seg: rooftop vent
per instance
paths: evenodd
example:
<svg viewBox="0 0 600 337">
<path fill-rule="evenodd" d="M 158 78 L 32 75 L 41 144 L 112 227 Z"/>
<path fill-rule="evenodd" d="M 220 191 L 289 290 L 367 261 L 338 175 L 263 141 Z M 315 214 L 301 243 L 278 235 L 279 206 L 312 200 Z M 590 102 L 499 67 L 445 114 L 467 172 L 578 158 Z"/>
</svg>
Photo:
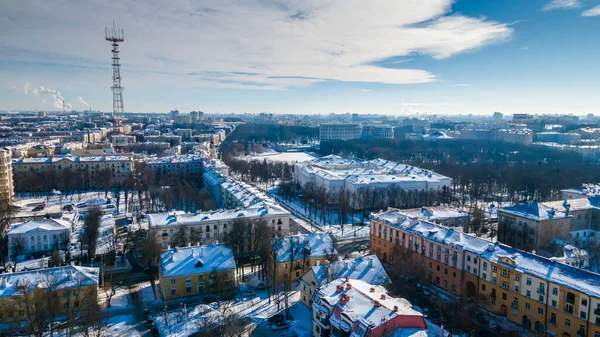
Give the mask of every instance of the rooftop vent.
<svg viewBox="0 0 600 337">
<path fill-rule="evenodd" d="M 372 293 L 376 292 L 375 291 L 375 288 L 373 287 L 372 287 L 368 290 Z"/>
<path fill-rule="evenodd" d="M 386 300 L 386 295 L 385 294 L 381 294 L 380 300 L 381 299 L 382 300 Z"/>
</svg>

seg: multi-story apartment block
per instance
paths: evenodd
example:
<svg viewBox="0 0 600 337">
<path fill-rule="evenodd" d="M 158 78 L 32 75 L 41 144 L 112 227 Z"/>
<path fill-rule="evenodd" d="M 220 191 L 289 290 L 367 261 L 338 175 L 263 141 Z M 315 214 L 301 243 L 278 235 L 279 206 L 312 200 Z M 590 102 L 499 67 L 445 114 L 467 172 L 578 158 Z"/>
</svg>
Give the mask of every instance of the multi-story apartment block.
<svg viewBox="0 0 600 337">
<path fill-rule="evenodd" d="M 323 337 L 366 336 L 373 337 L 396 336 L 428 336 L 428 327 L 422 314 L 413 309 L 412 304 L 405 299 L 391 297 L 382 286 L 370 284 L 364 281 L 346 278 L 341 278 L 319 287 L 313 298 L 312 337 Z"/>
<path fill-rule="evenodd" d="M 0 201 L 6 202 L 9 206 L 11 204 L 14 196 L 13 177 L 11 151 L 7 149 L 0 149 Z"/>
<path fill-rule="evenodd" d="M 311 233 L 309 234 L 303 234 L 274 238 L 272 244 L 275 256 L 277 280 L 279 282 L 294 282 L 307 270 L 312 266 L 317 266 L 322 264 L 326 261 L 332 261 L 337 255 L 332 239 L 329 233 Z"/>
<path fill-rule="evenodd" d="M 356 209 L 364 208 L 365 203 L 373 198 L 373 192 L 383 194 L 377 197 L 382 203 L 389 199 L 391 193 L 402 192 L 442 191 L 444 187 L 449 187 L 452 179 L 432 171 L 382 159 L 366 161 L 354 158 L 345 158 L 334 155 L 329 155 L 310 161 L 295 163 L 294 168 L 294 181 L 304 188 L 311 186 L 330 195 L 330 203 L 337 202 L 336 195 L 342 192 L 349 194 L 351 206 Z"/>
<path fill-rule="evenodd" d="M 583 198 L 565 201 L 543 202 L 530 202 L 514 206 L 498 209 L 498 236 L 501 241 L 517 248 L 528 250 L 540 250 L 550 241 L 556 238 L 566 240 L 571 232 L 586 230 L 595 230 L 600 228 L 600 197 Z"/>
<path fill-rule="evenodd" d="M 0 323 L 14 323 L 17 327 L 23 322 L 34 317 L 36 309 L 45 310 L 36 306 L 36 299 L 49 300 L 56 304 L 57 315 L 63 315 L 79 310 L 85 310 L 86 306 L 97 304 L 97 292 L 99 276 L 99 268 L 94 268 L 75 266 L 66 266 L 39 270 L 13 273 L 5 273 L 0 275 Z"/>
<path fill-rule="evenodd" d="M 320 141 L 335 140 L 347 140 L 360 138 L 362 134 L 362 125 L 354 123 L 339 123 L 335 124 L 320 124 L 320 133 L 319 137 Z"/>
<path fill-rule="evenodd" d="M 212 195 L 216 205 L 218 209 L 219 208 L 223 207 L 222 194 L 221 185 L 225 183 L 227 179 L 222 173 L 218 171 L 211 165 L 204 165 L 203 183 L 203 187 Z"/>
<path fill-rule="evenodd" d="M 40 219 L 14 225 L 12 229 L 7 232 L 9 247 L 9 253 L 11 256 L 16 253 L 20 255 L 50 252 L 55 249 L 61 250 L 64 249 L 64 244 L 68 243 L 70 239 L 71 222 L 63 220 L 47 219 Z"/>
<path fill-rule="evenodd" d="M 355 258 L 337 261 L 326 261 L 322 265 L 317 259 L 317 265 L 310 268 L 300 277 L 301 291 L 301 302 L 311 309 L 313 296 L 319 287 L 336 279 L 344 278 L 356 279 L 374 285 L 383 285 L 390 284 L 391 282 L 383 266 L 375 254 L 367 256 L 360 256 Z"/>
<path fill-rule="evenodd" d="M 547 336 L 570 336 L 595 337 L 600 336 L 600 275 L 511 247 L 467 234 L 457 232 L 450 228 L 403 216 L 393 210 L 371 215 L 371 250 L 385 260 L 395 251 L 411 252 L 415 265 L 425 269 L 425 281 L 430 281 L 434 286 L 469 296 L 477 296 L 484 308 L 511 321 L 530 331 L 536 331 Z"/>
<path fill-rule="evenodd" d="M 235 259 L 231 247 L 227 244 L 213 244 L 215 245 L 196 246 L 170 249 L 161 254 L 159 273 L 159 282 L 163 297 L 167 301 L 178 298 L 192 296 L 200 296 L 211 293 L 223 294 L 234 290 L 235 280 L 234 274 L 236 267 Z"/>
<path fill-rule="evenodd" d="M 33 158 L 22 158 L 16 159 L 12 162 L 14 173 L 26 173 L 31 170 L 35 171 L 54 170 L 60 173 L 69 170 L 73 172 L 81 170 L 87 170 L 92 176 L 103 170 L 108 169 L 113 173 L 113 178 L 119 179 L 126 177 L 129 173 L 134 171 L 134 166 L 133 159 L 127 156 L 113 155 L 105 155 L 103 156 L 79 156 L 81 157 L 67 156 L 39 157 Z"/>
<path fill-rule="evenodd" d="M 156 158 L 147 158 L 146 163 L 148 170 L 161 173 L 172 173 L 191 174 L 200 175 L 203 171 L 203 157 L 190 154 L 188 155 L 179 155 Z"/>
<path fill-rule="evenodd" d="M 275 229 L 277 235 L 281 236 L 289 234 L 289 221 L 290 213 L 278 206 L 264 203 L 259 203 L 247 208 L 232 209 L 193 213 L 187 214 L 181 211 L 147 214 L 150 228 L 158 230 L 163 247 L 175 246 L 181 230 L 183 230 L 188 242 L 204 244 L 214 243 L 218 241 L 223 241 L 226 234 L 231 230 L 233 222 L 242 220 L 247 221 L 250 226 L 257 220 L 263 220 Z"/>
</svg>

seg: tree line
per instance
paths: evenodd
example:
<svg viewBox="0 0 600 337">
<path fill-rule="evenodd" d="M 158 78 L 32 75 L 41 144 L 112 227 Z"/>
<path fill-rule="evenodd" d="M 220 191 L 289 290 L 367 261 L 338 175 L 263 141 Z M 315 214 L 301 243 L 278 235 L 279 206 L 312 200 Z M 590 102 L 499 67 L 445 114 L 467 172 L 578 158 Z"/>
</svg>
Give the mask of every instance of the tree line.
<svg viewBox="0 0 600 337">
<path fill-rule="evenodd" d="M 561 196 L 560 189 L 579 187 L 584 183 L 600 181 L 600 164 L 586 159 L 577 154 L 568 152 L 559 152 L 544 148 L 510 143 L 461 140 L 460 139 L 443 141 L 383 140 L 366 140 L 332 141 L 322 143 L 318 152 L 322 155 L 334 154 L 349 155 L 367 159 L 382 158 L 395 161 L 401 161 L 412 165 L 429 169 L 453 178 L 451 191 L 462 205 L 470 199 L 498 202 L 501 198 L 516 202 L 527 200 L 558 200 Z"/>
</svg>

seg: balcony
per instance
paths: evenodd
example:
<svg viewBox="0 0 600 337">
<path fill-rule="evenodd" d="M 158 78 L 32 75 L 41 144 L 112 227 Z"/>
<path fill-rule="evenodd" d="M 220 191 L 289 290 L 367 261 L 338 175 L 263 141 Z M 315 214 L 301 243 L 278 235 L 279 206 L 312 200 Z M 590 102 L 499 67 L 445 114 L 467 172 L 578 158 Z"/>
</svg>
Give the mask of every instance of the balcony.
<svg viewBox="0 0 600 337">
<path fill-rule="evenodd" d="M 567 302 L 564 307 L 564 311 L 570 314 L 573 314 L 574 310 L 574 308 L 572 304 L 568 304 Z"/>
<path fill-rule="evenodd" d="M 324 318 L 319 321 L 319 323 L 320 323 L 322 327 L 327 328 L 329 328 L 330 327 L 330 323 L 328 319 Z"/>
</svg>

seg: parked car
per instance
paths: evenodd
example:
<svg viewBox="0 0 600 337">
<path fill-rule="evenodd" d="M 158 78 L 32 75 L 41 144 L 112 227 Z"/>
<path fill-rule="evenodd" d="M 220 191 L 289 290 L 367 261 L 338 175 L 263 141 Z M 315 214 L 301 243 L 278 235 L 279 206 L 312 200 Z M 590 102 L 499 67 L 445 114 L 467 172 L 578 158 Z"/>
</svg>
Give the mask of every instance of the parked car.
<svg viewBox="0 0 600 337">
<path fill-rule="evenodd" d="M 63 211 L 73 211 L 74 208 L 72 207 L 75 205 L 71 204 L 67 204 L 69 205 L 64 205 L 62 208 Z"/>
<path fill-rule="evenodd" d="M 427 287 L 422 287 L 422 291 L 424 296 L 430 296 L 431 294 L 431 290 Z"/>
<path fill-rule="evenodd" d="M 86 208 L 87 206 L 87 205 L 84 201 L 84 203 L 77 204 L 76 207 L 79 208 Z"/>
<path fill-rule="evenodd" d="M 34 207 L 32 211 L 40 211 L 45 209 L 46 208 L 46 204 L 44 203 L 42 204 L 40 204 Z"/>
<path fill-rule="evenodd" d="M 495 321 L 491 320 L 490 320 L 488 324 L 488 327 L 493 330 L 497 329 L 498 326 L 497 325 Z"/>
</svg>

